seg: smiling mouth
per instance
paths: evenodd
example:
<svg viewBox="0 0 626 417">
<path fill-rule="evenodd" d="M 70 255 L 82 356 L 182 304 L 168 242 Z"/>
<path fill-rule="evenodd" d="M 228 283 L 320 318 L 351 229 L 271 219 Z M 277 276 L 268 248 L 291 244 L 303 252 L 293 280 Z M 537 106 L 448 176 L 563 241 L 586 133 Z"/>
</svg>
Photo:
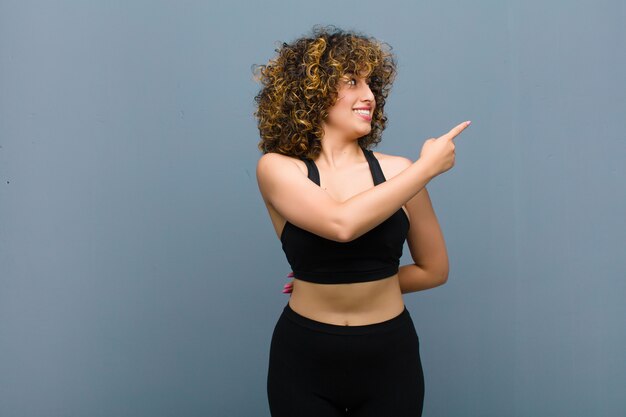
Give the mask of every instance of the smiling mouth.
<svg viewBox="0 0 626 417">
<path fill-rule="evenodd" d="M 362 109 L 354 109 L 353 112 L 354 113 L 358 116 L 368 121 L 371 121 L 372 117 L 371 116 L 371 112 L 370 110 Z"/>
</svg>

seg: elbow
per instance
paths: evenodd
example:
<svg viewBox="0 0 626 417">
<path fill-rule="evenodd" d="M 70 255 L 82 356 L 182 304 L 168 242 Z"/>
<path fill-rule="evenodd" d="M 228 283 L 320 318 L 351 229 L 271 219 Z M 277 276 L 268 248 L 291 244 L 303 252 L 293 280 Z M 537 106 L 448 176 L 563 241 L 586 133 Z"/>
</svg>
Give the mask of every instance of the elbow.
<svg viewBox="0 0 626 417">
<path fill-rule="evenodd" d="M 433 288 L 444 285 L 448 279 L 448 268 L 431 268 L 427 269 L 429 278 L 429 282 L 431 283 L 431 288 Z"/>
<path fill-rule="evenodd" d="M 332 234 L 331 239 L 338 242 L 342 243 L 346 243 L 352 241 L 358 237 L 355 231 L 353 222 L 350 222 L 348 216 L 341 216 L 338 211 L 335 217 L 331 219 L 332 229 Z"/>
<path fill-rule="evenodd" d="M 346 243 L 351 241 L 355 239 L 356 238 L 353 231 L 348 228 L 348 227 L 340 225 L 339 224 L 336 228 L 334 235 L 334 240 L 341 243 Z"/>
<path fill-rule="evenodd" d="M 437 278 L 439 286 L 443 285 L 448 282 L 449 270 L 450 268 L 448 259 L 447 254 L 443 257 L 444 258 L 439 260 L 436 267 L 432 268 Z"/>
<path fill-rule="evenodd" d="M 443 285 L 447 282 L 449 273 L 449 269 L 447 267 L 446 269 L 442 271 L 438 274 L 438 278 L 439 286 Z"/>
</svg>

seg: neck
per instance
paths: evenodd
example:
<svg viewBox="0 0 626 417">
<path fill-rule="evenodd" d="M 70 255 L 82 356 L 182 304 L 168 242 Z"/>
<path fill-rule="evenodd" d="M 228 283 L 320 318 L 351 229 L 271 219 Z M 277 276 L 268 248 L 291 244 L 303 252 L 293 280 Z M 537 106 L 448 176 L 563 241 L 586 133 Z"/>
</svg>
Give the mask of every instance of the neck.
<svg viewBox="0 0 626 417">
<path fill-rule="evenodd" d="M 325 134 L 321 140 L 322 148 L 316 161 L 317 165 L 321 164 L 331 169 L 338 169 L 364 161 L 364 155 L 356 139 L 341 137 L 337 135 Z"/>
</svg>

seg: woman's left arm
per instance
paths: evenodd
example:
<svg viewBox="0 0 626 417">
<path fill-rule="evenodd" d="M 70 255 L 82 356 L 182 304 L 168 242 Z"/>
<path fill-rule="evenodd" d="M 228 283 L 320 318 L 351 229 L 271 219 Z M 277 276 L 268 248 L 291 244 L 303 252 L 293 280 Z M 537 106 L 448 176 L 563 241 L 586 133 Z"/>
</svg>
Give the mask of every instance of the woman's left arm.
<svg viewBox="0 0 626 417">
<path fill-rule="evenodd" d="M 449 267 L 448 256 L 443 235 L 435 213 L 426 187 L 425 187 L 405 204 L 410 219 L 410 227 L 407 237 L 407 241 L 414 263 L 401 266 L 398 272 L 400 287 L 403 294 L 432 288 L 442 285 L 447 282 Z M 412 163 L 409 159 L 402 157 L 391 157 L 392 165 L 387 165 L 386 173 L 390 178 Z M 283 293 L 291 294 L 293 286 L 293 281 L 284 285 Z M 287 277 L 293 278 L 293 271 Z"/>
<path fill-rule="evenodd" d="M 432 288 L 442 285 L 447 281 L 449 269 L 449 262 L 443 234 L 437 219 L 426 187 L 404 205 L 409 213 L 410 225 L 407 241 L 414 264 L 403 265 L 399 269 L 398 274 L 402 293 L 409 293 Z"/>
</svg>

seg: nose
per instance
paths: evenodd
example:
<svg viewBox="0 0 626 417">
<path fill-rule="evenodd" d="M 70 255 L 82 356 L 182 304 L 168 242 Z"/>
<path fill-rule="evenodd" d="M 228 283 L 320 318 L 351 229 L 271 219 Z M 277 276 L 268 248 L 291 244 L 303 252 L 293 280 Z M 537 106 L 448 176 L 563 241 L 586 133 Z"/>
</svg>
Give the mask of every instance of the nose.
<svg viewBox="0 0 626 417">
<path fill-rule="evenodd" d="M 364 101 L 367 101 L 374 102 L 375 98 L 374 94 L 373 93 L 370 88 L 370 86 L 366 83 L 364 83 L 363 98 Z"/>
</svg>

